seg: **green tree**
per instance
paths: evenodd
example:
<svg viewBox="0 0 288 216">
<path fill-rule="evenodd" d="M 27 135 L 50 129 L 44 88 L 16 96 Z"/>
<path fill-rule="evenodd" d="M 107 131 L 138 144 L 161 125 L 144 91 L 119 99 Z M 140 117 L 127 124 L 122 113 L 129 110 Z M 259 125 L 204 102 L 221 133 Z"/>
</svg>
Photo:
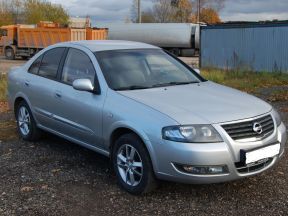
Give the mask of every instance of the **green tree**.
<svg viewBox="0 0 288 216">
<path fill-rule="evenodd" d="M 63 25 L 67 25 L 69 21 L 69 16 L 65 9 L 60 5 L 53 4 L 48 1 L 42 0 L 0 0 L 0 26 L 4 25 L 15 24 L 36 24 L 42 21 L 49 21 L 62 24 Z"/>
<path fill-rule="evenodd" d="M 27 24 L 36 24 L 40 22 L 41 21 L 49 21 L 62 24 L 63 25 L 68 25 L 69 21 L 69 15 L 61 5 L 52 4 L 48 2 L 41 0 L 26 0 L 24 4 L 24 16 Z"/>
</svg>

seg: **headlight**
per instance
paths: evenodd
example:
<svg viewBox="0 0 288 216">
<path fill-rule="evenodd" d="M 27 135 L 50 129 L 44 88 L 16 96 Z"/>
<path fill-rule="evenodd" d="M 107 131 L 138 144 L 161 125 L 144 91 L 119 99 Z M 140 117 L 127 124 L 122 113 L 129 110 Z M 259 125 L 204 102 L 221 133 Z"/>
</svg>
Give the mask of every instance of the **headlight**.
<svg viewBox="0 0 288 216">
<path fill-rule="evenodd" d="M 164 127 L 162 130 L 162 135 L 163 139 L 179 142 L 196 143 L 222 142 L 223 141 L 221 137 L 217 131 L 210 125 L 189 125 L 187 126 L 172 126 Z"/>
<path fill-rule="evenodd" d="M 277 112 L 274 108 L 272 112 L 274 117 L 274 118 L 276 122 L 276 125 L 279 126 L 280 125 L 282 121 L 281 122 L 281 118 L 278 112 Z"/>
</svg>

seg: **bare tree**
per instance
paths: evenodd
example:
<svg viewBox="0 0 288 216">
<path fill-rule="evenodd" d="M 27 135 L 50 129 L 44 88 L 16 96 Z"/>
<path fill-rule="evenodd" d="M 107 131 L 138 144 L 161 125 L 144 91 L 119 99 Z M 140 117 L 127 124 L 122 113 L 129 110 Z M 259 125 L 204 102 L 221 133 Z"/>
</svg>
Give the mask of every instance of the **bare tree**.
<svg viewBox="0 0 288 216">
<path fill-rule="evenodd" d="M 191 22 L 192 10 L 192 4 L 191 0 L 178 0 L 174 6 L 176 10 L 176 15 L 175 13 L 174 18 L 175 22 L 185 23 L 190 22 Z"/>
<path fill-rule="evenodd" d="M 138 9 L 137 0 L 133 0 L 130 10 L 130 20 L 132 23 L 136 23 L 138 19 L 137 13 Z"/>
<path fill-rule="evenodd" d="M 26 0 L 0 0 L 0 10 L 2 15 L 1 15 L 0 19 L 4 22 L 3 20 L 4 20 L 10 24 L 24 23 L 23 13 L 23 9 L 24 1 Z M 6 17 L 4 17 L 4 14 L 6 14 Z M 10 21 L 8 22 L 8 16 Z"/>
<path fill-rule="evenodd" d="M 193 5 L 191 0 L 154 0 L 153 13 L 154 18 L 156 22 L 175 22 L 180 23 L 191 22 L 192 11 L 192 7 Z"/>
<path fill-rule="evenodd" d="M 21 23 L 25 22 L 24 21 L 23 16 L 23 12 L 24 0 L 12 0 L 11 3 L 11 8 L 13 8 L 13 13 L 14 19 L 16 24 Z"/>
<path fill-rule="evenodd" d="M 197 4 L 200 3 L 199 17 L 204 17 L 205 13 L 205 20 L 211 20 L 214 22 L 218 21 L 215 17 L 218 13 L 224 6 L 225 0 L 153 0 L 154 5 L 153 5 L 152 9 L 142 12 L 143 22 L 147 22 L 168 23 L 175 22 L 179 23 L 196 22 L 197 20 Z M 132 7 L 131 14 L 131 18 L 132 22 L 137 22 L 137 0 L 134 0 Z M 207 9 L 202 13 L 201 14 L 202 9 Z M 214 17 L 208 19 L 207 17 L 212 16 Z"/>
<path fill-rule="evenodd" d="M 171 4 L 171 0 L 154 0 L 154 5 L 152 11 L 154 18 L 155 22 L 164 23 L 169 22 L 173 22 L 173 20 L 175 16 L 176 12 L 176 8 Z"/>
<path fill-rule="evenodd" d="M 192 0 L 193 5 L 198 5 L 200 2 L 200 11 L 203 8 L 211 8 L 218 12 L 224 8 L 225 4 L 225 1 L 227 0 Z M 197 7 L 193 8 L 197 10 Z"/>
<path fill-rule="evenodd" d="M 7 1 L 0 0 L 0 26 L 10 24 L 13 22 L 13 18 L 11 13 L 9 12 L 9 8 L 7 4 Z"/>
<path fill-rule="evenodd" d="M 132 5 L 130 9 L 130 21 L 134 23 L 139 23 L 139 22 L 141 23 L 142 16 L 141 9 L 141 0 L 133 0 Z"/>
<path fill-rule="evenodd" d="M 207 13 L 212 16 L 213 14 L 213 16 L 217 15 L 220 21 L 219 15 L 219 11 L 223 9 L 225 5 L 225 1 L 227 0 L 193 0 L 192 2 L 192 4 L 198 6 L 193 8 L 194 10 L 193 21 L 201 22 L 205 22 L 206 19 L 203 19 L 202 21 L 201 17 L 203 17 L 203 13 L 206 15 L 204 16 L 207 17 Z M 212 17 L 210 18 L 213 20 L 214 20 Z M 203 12 L 201 11 L 204 10 Z"/>
</svg>

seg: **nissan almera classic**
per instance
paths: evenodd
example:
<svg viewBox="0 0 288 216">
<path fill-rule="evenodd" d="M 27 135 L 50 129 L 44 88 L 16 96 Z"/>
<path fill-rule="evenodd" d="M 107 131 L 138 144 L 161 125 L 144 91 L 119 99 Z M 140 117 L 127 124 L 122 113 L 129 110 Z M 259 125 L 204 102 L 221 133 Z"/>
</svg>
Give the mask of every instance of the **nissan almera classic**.
<svg viewBox="0 0 288 216">
<path fill-rule="evenodd" d="M 15 112 L 19 133 L 24 140 L 33 141 L 39 138 L 42 131 L 47 131 L 110 157 L 120 186 L 127 191 L 134 194 L 146 193 L 155 188 L 157 179 L 197 184 L 215 183 L 239 179 L 260 173 L 275 165 L 284 152 L 284 146 L 287 140 L 286 129 L 277 112 L 266 102 L 245 93 L 206 80 L 191 68 L 176 58 L 157 47 L 141 43 L 122 41 L 82 41 L 76 42 L 62 43 L 48 47 L 37 54 L 22 67 L 11 69 L 8 80 L 8 93 L 10 106 Z"/>
</svg>

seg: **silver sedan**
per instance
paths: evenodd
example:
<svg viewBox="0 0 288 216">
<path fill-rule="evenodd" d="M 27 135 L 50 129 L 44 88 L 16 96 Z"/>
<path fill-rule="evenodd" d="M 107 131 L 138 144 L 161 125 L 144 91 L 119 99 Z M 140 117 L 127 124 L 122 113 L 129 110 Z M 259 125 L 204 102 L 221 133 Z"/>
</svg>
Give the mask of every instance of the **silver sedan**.
<svg viewBox="0 0 288 216">
<path fill-rule="evenodd" d="M 110 157 L 120 186 L 131 194 L 139 194 L 151 191 L 157 184 L 156 179 L 161 179 L 187 183 L 215 183 L 238 179 L 260 173 L 275 165 L 284 152 L 284 146 L 287 140 L 286 129 L 277 112 L 266 102 L 247 94 L 206 80 L 195 71 L 173 56 L 157 47 L 141 43 L 122 41 L 84 41 L 57 44 L 42 50 L 23 66 L 11 69 L 9 74 L 8 89 L 9 103 L 15 114 L 20 135 L 25 140 L 33 141 L 39 138 L 42 131 L 47 131 Z"/>
</svg>

